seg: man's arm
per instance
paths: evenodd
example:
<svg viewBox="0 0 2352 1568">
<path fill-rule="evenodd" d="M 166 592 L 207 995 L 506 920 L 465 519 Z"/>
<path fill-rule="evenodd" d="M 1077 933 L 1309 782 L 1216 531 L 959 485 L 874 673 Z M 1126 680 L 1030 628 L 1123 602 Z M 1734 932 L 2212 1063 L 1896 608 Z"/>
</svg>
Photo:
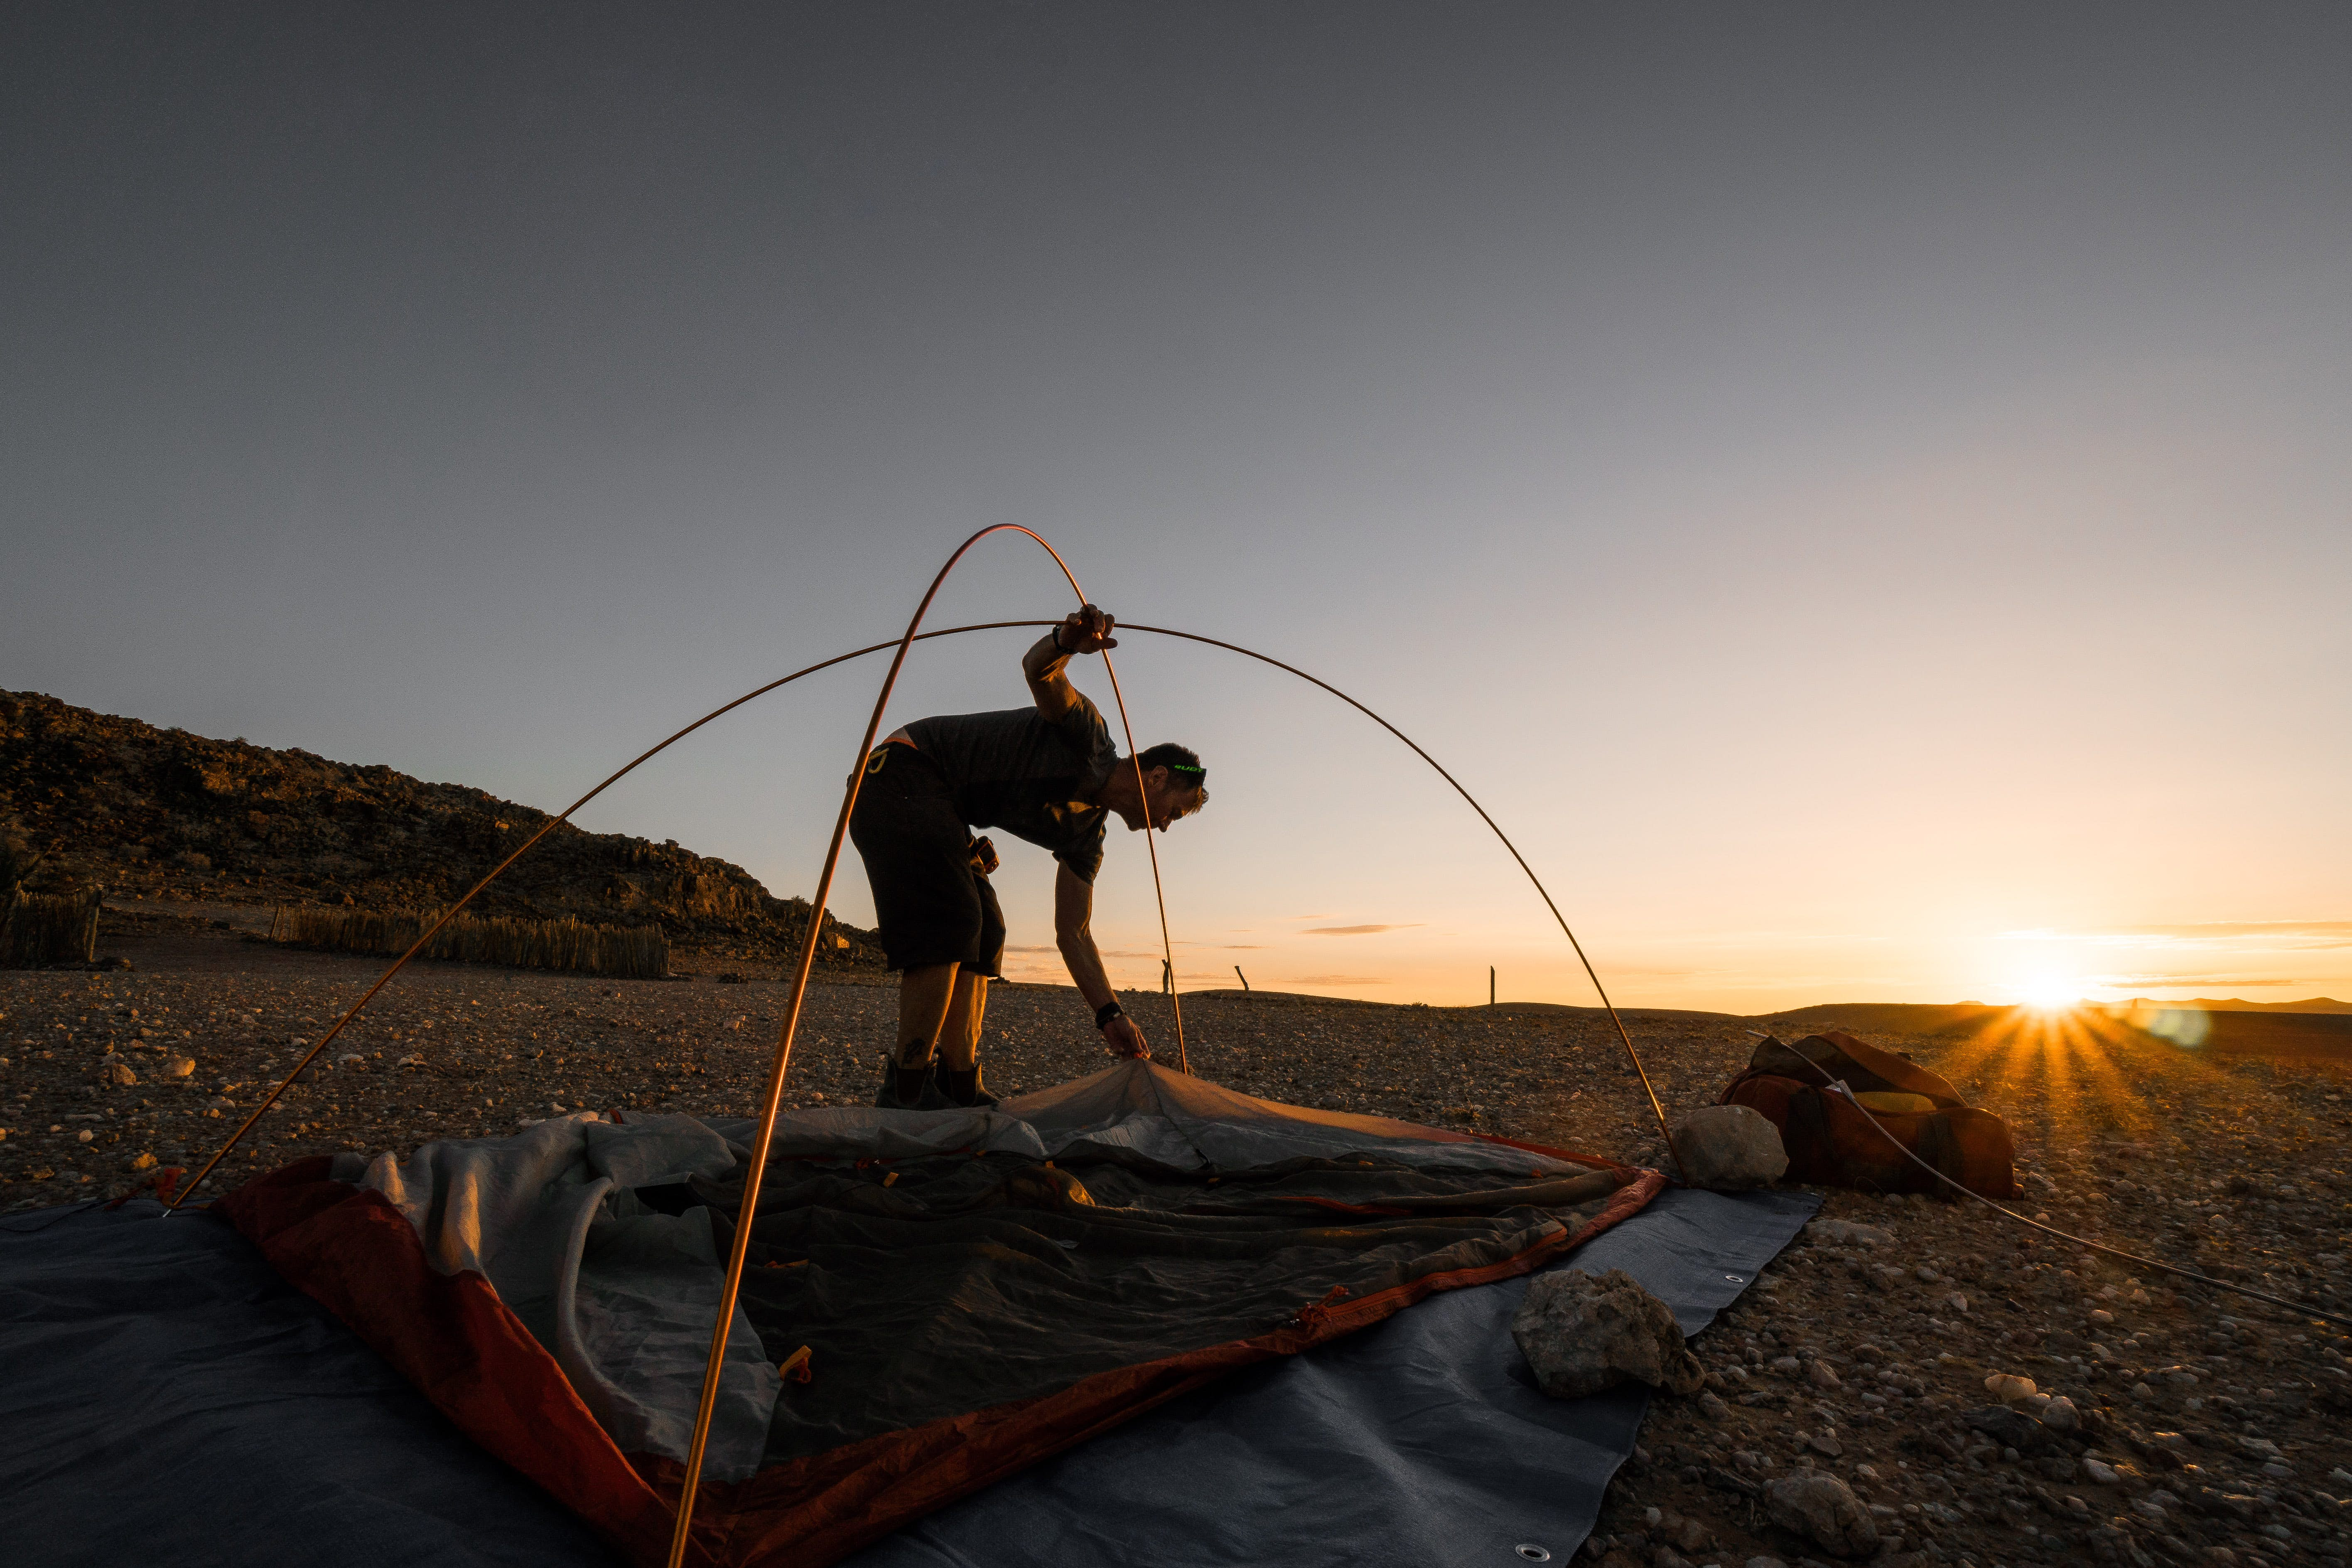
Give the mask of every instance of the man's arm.
<svg viewBox="0 0 2352 1568">
<path fill-rule="evenodd" d="M 1040 713 L 1050 722 L 1058 724 L 1078 707 L 1080 699 L 1067 679 L 1065 667 L 1072 655 L 1095 653 L 1118 646 L 1111 635 L 1116 618 L 1090 605 L 1070 615 L 1030 649 L 1023 660 L 1023 671 Z"/>
<path fill-rule="evenodd" d="M 1055 925 L 1058 948 L 1087 1005 L 1097 1012 L 1116 1000 L 1090 931 L 1092 886 L 1076 876 L 1066 865 L 1057 865 L 1055 889 Z M 1132 1019 L 1122 1014 L 1110 1019 L 1102 1030 L 1107 1047 L 1113 1054 L 1135 1058 L 1149 1058 L 1149 1047 Z"/>
</svg>

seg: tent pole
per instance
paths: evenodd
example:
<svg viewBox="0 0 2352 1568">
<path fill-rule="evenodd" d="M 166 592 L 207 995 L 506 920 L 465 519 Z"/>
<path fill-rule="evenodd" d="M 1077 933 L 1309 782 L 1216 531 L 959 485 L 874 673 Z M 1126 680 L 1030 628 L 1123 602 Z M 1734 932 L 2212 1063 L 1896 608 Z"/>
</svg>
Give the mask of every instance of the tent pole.
<svg viewBox="0 0 2352 1568">
<path fill-rule="evenodd" d="M 1016 531 L 1030 537 L 1052 556 L 1083 606 L 1088 602 L 1074 574 L 1053 546 L 1032 530 L 1017 524 L 997 524 L 980 530 L 960 545 L 934 578 L 898 643 L 848 777 L 842 806 L 824 860 L 758 1120 L 732 1238 L 674 1521 L 667 1568 L 683 1568 L 688 1554 L 691 1521 L 734 1311 L 758 1210 L 758 1197 L 827 901 L 870 753 L 897 679 L 929 606 L 952 570 L 976 543 L 995 531 Z M 1132 760 L 1133 738 L 1122 696 L 1118 702 Z M 1147 835 L 1150 833 L 1149 792 L 1142 796 Z M 1163 896 L 1160 904 L 1164 944 L 1167 941 Z M 1139 761 L 1135 762 L 1139 789 L 1144 779 Z M 1156 850 L 1151 859 L 1158 886 Z M 1179 1050 L 1183 1055 L 1180 1012 Z"/>
<path fill-rule="evenodd" d="M 689 734 L 738 708 L 806 676 L 901 643 L 887 640 L 835 656 L 764 684 L 706 714 L 633 758 L 544 825 L 445 911 L 442 917 L 407 952 L 401 955 L 293 1066 L 196 1174 L 167 1200 L 167 1213 L 176 1211 L 328 1045 L 353 1023 L 376 994 L 428 943 L 435 933 L 542 839 L 622 778 Z M 1662 1110 L 1622 1023 L 1549 892 L 1502 830 L 1460 784 L 1428 753 L 1390 722 L 1343 691 L 1283 661 L 1229 642 L 1173 629 L 1130 623 L 1127 629 L 1200 642 L 1258 660 L 1302 679 L 1346 702 L 1385 729 L 1445 779 L 1493 831 L 1533 884 L 1583 963 L 1643 1086 L 1664 1133 L 1667 1131 Z M 1056 622 L 1024 619 L 969 625 L 918 634 L 916 641 L 983 630 L 1049 626 Z M 1681 1170 L 1668 1134 L 1667 1147 Z"/>
</svg>

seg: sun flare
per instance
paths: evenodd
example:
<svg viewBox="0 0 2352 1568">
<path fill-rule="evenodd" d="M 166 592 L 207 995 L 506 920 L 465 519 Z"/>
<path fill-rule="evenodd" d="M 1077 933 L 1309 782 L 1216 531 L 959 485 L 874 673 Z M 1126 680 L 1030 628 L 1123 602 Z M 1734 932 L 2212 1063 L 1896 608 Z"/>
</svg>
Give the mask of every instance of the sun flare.
<svg viewBox="0 0 2352 1568">
<path fill-rule="evenodd" d="M 2047 977 L 2028 982 L 2019 988 L 2021 1005 L 2036 1011 L 2050 1013 L 2065 1011 L 2078 1006 L 2083 999 L 2080 983 L 2059 977 Z"/>
</svg>

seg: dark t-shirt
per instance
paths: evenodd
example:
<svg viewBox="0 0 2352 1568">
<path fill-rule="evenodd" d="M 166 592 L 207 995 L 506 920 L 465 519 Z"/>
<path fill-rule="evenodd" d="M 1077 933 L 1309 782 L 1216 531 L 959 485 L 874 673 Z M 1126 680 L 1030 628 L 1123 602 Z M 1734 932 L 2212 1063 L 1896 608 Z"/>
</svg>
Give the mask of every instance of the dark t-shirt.
<svg viewBox="0 0 2352 1568">
<path fill-rule="evenodd" d="M 1076 693 L 1076 705 L 1059 725 L 1048 721 L 1035 708 L 928 718 L 906 725 L 906 733 L 944 773 L 966 824 L 1001 829 L 1048 850 L 1082 880 L 1091 884 L 1102 861 L 1108 810 L 1088 803 L 1108 780 L 1118 756 L 1102 716 L 1085 696 Z"/>
</svg>

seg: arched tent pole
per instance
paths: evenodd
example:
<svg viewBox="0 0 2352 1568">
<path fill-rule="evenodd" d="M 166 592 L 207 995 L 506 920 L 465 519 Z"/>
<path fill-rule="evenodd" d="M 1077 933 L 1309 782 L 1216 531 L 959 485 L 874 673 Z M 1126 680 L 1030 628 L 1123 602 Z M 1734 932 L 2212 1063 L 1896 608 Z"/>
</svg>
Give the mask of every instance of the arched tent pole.
<svg viewBox="0 0 2352 1568">
<path fill-rule="evenodd" d="M 978 531 L 955 550 L 926 592 L 899 642 L 848 775 L 843 804 L 826 852 L 779 1037 L 770 1078 L 762 1097 L 712 1334 L 693 1434 L 684 1466 L 667 1568 L 682 1568 L 687 1557 L 692 1515 L 730 1328 L 757 1210 L 757 1203 L 801 1009 L 811 973 L 824 910 L 865 773 L 864 761 L 875 745 L 895 683 L 933 599 L 961 558 L 982 539 L 997 531 L 1016 531 L 1030 537 L 1052 556 L 1082 605 L 1087 595 L 1065 561 L 1041 535 L 1019 524 L 999 524 Z M 1139 792 L 1145 778 L 1129 728 L 1127 736 Z M 1150 832 L 1149 791 L 1143 791 L 1147 837 Z M 1128 719 L 1122 695 L 1118 700 L 1124 728 Z M 1167 938 L 1163 899 L 1160 906 L 1164 942 Z M 1106 652 L 1105 667 L 1118 689 Z M 1179 1013 L 1180 1061 L 1183 1057 Z M 1156 850 L 1151 858 L 1157 882 Z"/>
<path fill-rule="evenodd" d="M 1133 625 L 1129 628 L 1214 646 L 1261 661 L 1308 681 L 1351 706 L 1394 736 L 1439 773 L 1486 824 L 1527 876 L 1569 940 L 1610 1017 L 1650 1101 L 1678 1176 L 1685 1175 L 1663 1109 L 1622 1021 L 1580 944 L 1549 892 L 1517 847 L 1475 797 L 1436 760 L 1388 721 L 1340 689 L 1285 662 L 1219 639 L 1167 628 Z"/>
<path fill-rule="evenodd" d="M 375 982 L 291 1068 L 206 1163 L 168 1200 L 167 1208 L 176 1211 L 320 1054 L 353 1022 L 381 990 L 431 942 L 446 924 L 548 835 L 636 768 L 700 728 L 769 692 L 848 660 L 899 646 L 898 641 L 885 641 L 832 657 L 767 683 L 710 711 L 633 758 L 549 821 L 450 906 L 407 952 L 396 958 Z M 1297 668 L 1234 644 L 1177 630 L 1129 623 L 1126 629 L 1206 643 L 1272 665 L 1321 688 L 1379 723 L 1439 773 L 1473 807 L 1510 852 L 1568 935 L 1610 1014 L 1664 1130 L 1664 1114 L 1624 1026 L 1553 900 L 1523 858 L 1474 797 L 1428 753 L 1390 722 L 1348 694 Z M 993 629 L 1020 629 L 1057 625 L 1052 621 L 1023 619 L 968 625 L 917 634 L 918 641 Z"/>
</svg>

